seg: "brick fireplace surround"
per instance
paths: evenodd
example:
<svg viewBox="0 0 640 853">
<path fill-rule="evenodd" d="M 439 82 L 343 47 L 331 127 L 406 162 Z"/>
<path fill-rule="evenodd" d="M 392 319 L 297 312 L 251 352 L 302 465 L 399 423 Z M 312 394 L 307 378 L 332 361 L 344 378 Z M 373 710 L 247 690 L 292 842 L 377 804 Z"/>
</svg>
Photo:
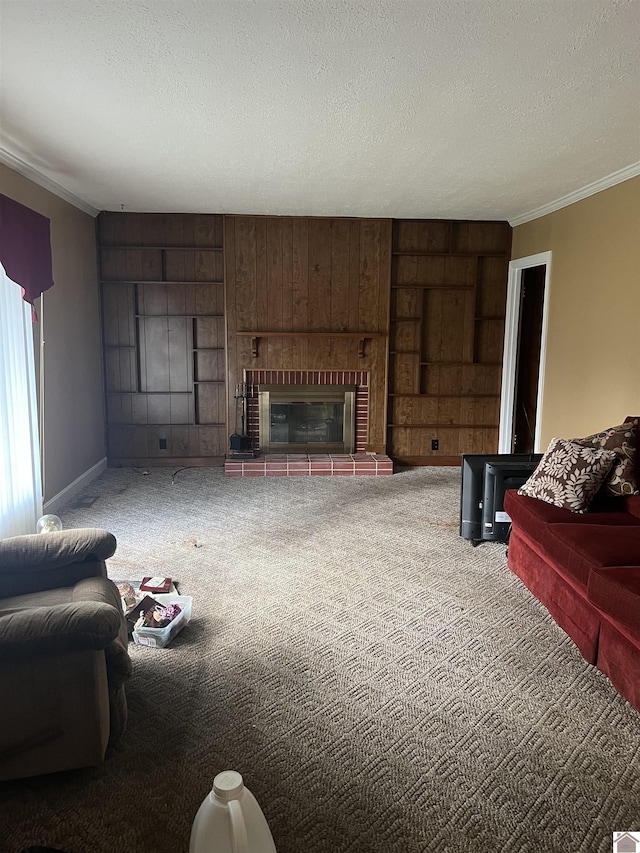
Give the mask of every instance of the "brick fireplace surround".
<svg viewBox="0 0 640 853">
<path fill-rule="evenodd" d="M 247 417 L 246 432 L 251 438 L 257 452 L 255 458 L 242 460 L 227 458 L 225 462 L 225 476 L 246 477 L 275 476 L 347 476 L 360 475 L 369 476 L 392 475 L 394 466 L 387 455 L 367 453 L 369 386 L 369 374 L 365 371 L 331 371 L 247 370 L 244 379 L 247 385 L 255 387 L 255 393 L 247 401 Z M 356 385 L 355 453 L 348 454 L 299 453 L 295 454 L 260 454 L 258 444 L 259 431 L 257 386 L 262 385 Z"/>
</svg>

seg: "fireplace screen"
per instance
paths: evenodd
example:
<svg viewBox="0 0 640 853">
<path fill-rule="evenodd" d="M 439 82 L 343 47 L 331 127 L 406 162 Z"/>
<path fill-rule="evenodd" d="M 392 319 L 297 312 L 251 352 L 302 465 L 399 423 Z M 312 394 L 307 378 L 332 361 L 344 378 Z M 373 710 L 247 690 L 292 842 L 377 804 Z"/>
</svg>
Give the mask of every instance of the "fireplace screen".
<svg viewBox="0 0 640 853">
<path fill-rule="evenodd" d="M 317 385 L 262 385 L 259 390 L 259 414 L 260 446 L 261 452 L 301 452 L 308 451 L 342 453 L 353 453 L 355 430 L 355 386 Z"/>
</svg>

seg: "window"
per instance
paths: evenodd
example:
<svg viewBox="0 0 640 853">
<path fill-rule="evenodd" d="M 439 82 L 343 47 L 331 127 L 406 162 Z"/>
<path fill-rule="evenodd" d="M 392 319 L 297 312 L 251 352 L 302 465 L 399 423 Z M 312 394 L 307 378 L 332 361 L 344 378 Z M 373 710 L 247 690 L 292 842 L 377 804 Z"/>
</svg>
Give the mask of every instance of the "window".
<svg viewBox="0 0 640 853">
<path fill-rule="evenodd" d="M 32 333 L 32 303 L 53 284 L 50 233 L 50 222 L 48 218 L 0 193 L 0 538 L 35 532 L 36 521 L 42 513 L 42 479 L 39 446 L 33 338 Z"/>
<path fill-rule="evenodd" d="M 42 513 L 41 479 L 32 326 L 32 308 L 23 298 L 22 287 L 7 276 L 4 267 L 0 263 L 0 538 L 35 532 L 36 521 Z"/>
</svg>

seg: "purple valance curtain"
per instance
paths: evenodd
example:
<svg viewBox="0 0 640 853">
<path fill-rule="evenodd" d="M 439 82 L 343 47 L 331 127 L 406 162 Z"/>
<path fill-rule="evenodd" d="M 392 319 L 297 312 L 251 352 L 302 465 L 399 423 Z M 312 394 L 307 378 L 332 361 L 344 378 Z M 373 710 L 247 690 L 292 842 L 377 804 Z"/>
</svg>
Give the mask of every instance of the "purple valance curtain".
<svg viewBox="0 0 640 853">
<path fill-rule="evenodd" d="M 9 278 L 21 285 L 24 290 L 24 299 L 31 304 L 45 291 L 53 285 L 50 234 L 50 219 L 1 194 L 0 195 L 0 260 Z"/>
</svg>

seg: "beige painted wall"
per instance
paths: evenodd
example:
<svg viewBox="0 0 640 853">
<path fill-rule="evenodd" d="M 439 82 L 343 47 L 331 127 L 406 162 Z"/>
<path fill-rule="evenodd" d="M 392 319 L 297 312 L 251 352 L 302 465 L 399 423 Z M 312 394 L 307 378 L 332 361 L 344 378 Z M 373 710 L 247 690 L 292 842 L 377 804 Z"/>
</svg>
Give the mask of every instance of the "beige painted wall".
<svg viewBox="0 0 640 853">
<path fill-rule="evenodd" d="M 542 418 L 542 448 L 555 436 L 570 438 L 592 433 L 623 421 L 626 415 L 640 415 L 640 177 L 636 177 L 555 212 L 515 228 L 513 232 L 512 257 L 516 259 L 546 251 L 552 251 L 547 355 Z"/>
<path fill-rule="evenodd" d="M 105 457 L 103 375 L 96 256 L 95 222 L 94 218 L 0 163 L 0 192 L 50 219 L 54 286 L 36 304 L 39 319 L 43 324 L 45 345 L 44 350 L 44 500 L 50 500 Z"/>
</svg>

